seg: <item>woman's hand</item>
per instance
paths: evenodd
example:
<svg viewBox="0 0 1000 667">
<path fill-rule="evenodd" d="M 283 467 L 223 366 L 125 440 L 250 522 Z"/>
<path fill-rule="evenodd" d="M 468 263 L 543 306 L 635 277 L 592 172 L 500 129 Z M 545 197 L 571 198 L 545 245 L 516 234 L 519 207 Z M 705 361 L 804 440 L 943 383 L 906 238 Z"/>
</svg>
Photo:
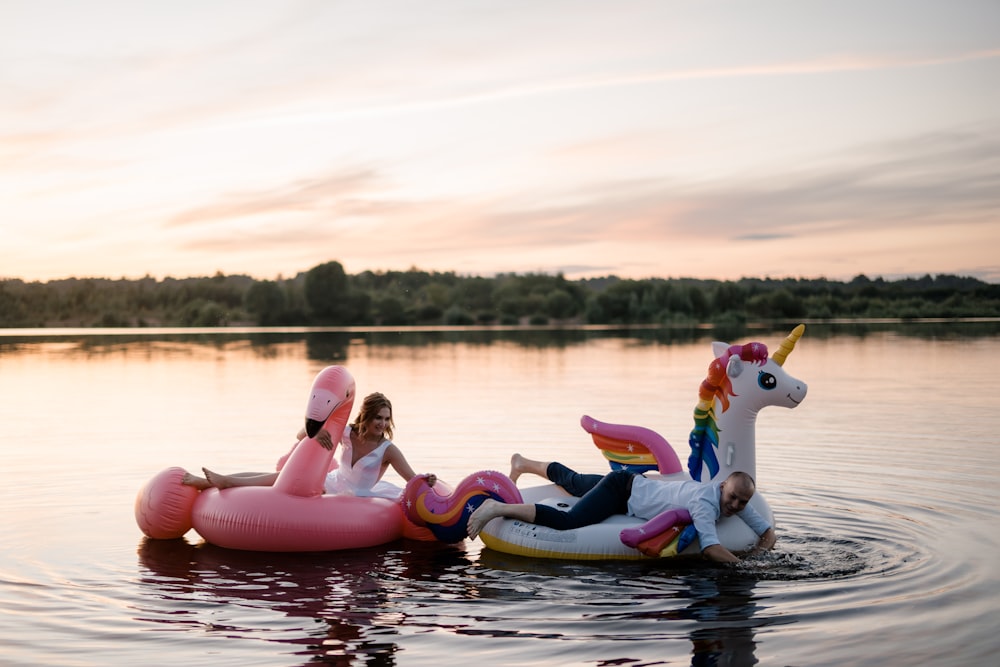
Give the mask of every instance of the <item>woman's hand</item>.
<svg viewBox="0 0 1000 667">
<path fill-rule="evenodd" d="M 333 441 L 329 432 L 325 428 L 321 428 L 315 437 L 315 440 L 323 447 L 328 450 L 332 449 L 334 445 Z"/>
</svg>

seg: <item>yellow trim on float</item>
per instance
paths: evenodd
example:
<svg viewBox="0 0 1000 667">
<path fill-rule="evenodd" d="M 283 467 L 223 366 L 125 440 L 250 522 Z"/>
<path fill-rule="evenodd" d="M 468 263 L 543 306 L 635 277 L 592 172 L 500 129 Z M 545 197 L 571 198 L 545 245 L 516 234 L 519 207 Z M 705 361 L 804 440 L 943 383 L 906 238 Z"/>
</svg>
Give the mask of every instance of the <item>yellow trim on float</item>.
<svg viewBox="0 0 1000 667">
<path fill-rule="evenodd" d="M 591 561 L 602 560 L 646 560 L 650 558 L 640 552 L 636 552 L 635 556 L 610 555 L 587 552 L 570 552 L 541 549 L 511 542 L 490 535 L 482 531 L 479 536 L 487 547 L 499 552 L 521 556 L 563 559 L 580 561 L 585 560 Z"/>
</svg>

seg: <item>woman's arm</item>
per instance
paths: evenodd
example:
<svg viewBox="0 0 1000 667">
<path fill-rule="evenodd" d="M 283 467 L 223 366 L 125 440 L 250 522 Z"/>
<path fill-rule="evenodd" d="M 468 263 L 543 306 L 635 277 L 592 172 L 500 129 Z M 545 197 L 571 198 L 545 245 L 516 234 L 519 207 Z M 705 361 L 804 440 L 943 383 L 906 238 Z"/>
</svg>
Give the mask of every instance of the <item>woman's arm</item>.
<svg viewBox="0 0 1000 667">
<path fill-rule="evenodd" d="M 409 482 L 416 474 L 401 451 L 395 444 L 391 444 L 387 449 L 383 457 L 383 461 L 391 465 L 398 475 L 406 481 Z M 429 475 L 426 480 L 429 486 L 433 487 L 437 476 Z"/>
<path fill-rule="evenodd" d="M 401 477 L 407 482 L 417 474 L 414 471 L 399 448 L 394 444 L 390 444 L 383 457 L 384 462 L 389 464 L 396 472 Z"/>
</svg>

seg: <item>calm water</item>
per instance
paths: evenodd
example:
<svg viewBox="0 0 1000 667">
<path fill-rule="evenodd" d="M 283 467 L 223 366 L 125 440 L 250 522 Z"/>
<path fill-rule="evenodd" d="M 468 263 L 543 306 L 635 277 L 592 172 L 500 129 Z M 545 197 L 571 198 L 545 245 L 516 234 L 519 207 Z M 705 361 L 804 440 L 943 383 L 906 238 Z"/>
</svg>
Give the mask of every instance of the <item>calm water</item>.
<svg viewBox="0 0 1000 667">
<path fill-rule="evenodd" d="M 994 324 L 942 324 L 929 328 L 809 328 L 784 367 L 811 386 L 807 399 L 798 409 L 765 408 L 758 421 L 758 480 L 777 516 L 779 539 L 775 552 L 735 569 L 676 562 L 583 564 L 522 559 L 486 551 L 478 541 L 455 547 L 402 541 L 371 550 L 313 555 L 243 553 L 205 545 L 193 531 L 183 541 L 144 540 L 133 519 L 134 494 L 153 474 L 170 465 L 238 470 L 269 469 L 298 431 L 307 391 L 317 370 L 334 362 L 346 365 L 357 377 L 359 393 L 382 390 L 395 401 L 396 439 L 416 468 L 454 482 L 482 468 L 504 470 L 513 451 L 602 472 L 603 460 L 578 425 L 580 415 L 655 428 L 684 456 L 697 389 L 710 361 L 710 333 L 701 338 L 656 332 L 205 333 L 198 335 L 0 335 L 0 433 L 4 479 L 0 494 L 5 513 L 0 555 L 0 664 L 7 665 L 830 665 L 993 665 L 1000 647 L 1000 595 L 998 487 L 1000 337 Z M 784 332 L 746 333 L 727 342 L 763 341 L 775 349 Z"/>
</svg>

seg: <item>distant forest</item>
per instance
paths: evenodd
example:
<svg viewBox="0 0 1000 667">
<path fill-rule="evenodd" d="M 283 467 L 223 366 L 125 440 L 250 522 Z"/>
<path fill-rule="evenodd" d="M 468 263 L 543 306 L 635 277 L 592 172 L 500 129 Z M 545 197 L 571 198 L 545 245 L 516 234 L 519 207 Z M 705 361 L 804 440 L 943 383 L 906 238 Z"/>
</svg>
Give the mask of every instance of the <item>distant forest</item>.
<svg viewBox="0 0 1000 667">
<path fill-rule="evenodd" d="M 621 325 L 646 324 L 681 325 L 701 323 L 736 326 L 752 322 L 870 318 L 960 318 L 1000 316 L 1000 286 L 973 278 L 943 275 L 889 281 L 860 275 L 851 280 L 745 278 L 734 281 L 687 279 L 623 279 L 611 277 L 567 281 L 561 274 L 503 274 L 492 277 L 461 276 L 451 272 L 393 271 L 346 274 L 340 262 L 330 260 L 290 279 L 260 280 L 239 274 L 177 279 L 129 279 L 77 278 L 29 283 L 18 279 L 0 279 L 0 327 L 163 327 L 270 326 L 345 326 L 610 324 Z"/>
</svg>

